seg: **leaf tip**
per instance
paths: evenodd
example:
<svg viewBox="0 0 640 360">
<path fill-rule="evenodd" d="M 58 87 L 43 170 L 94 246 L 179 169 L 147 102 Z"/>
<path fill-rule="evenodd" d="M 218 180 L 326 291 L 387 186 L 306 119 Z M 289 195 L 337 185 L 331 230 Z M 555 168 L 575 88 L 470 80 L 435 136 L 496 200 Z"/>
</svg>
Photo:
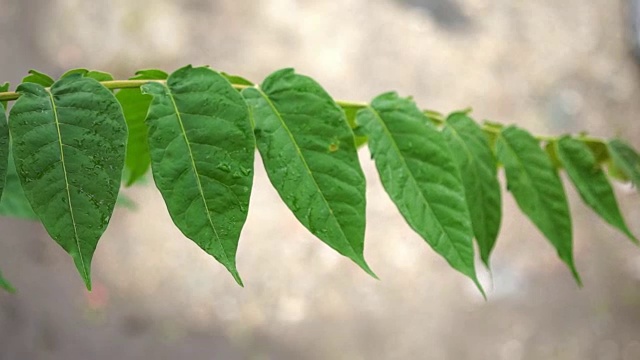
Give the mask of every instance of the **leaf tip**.
<svg viewBox="0 0 640 360">
<path fill-rule="evenodd" d="M 83 273 L 82 277 L 86 287 L 87 291 L 91 292 L 92 290 L 92 285 L 90 276 L 85 276 Z"/>
<path fill-rule="evenodd" d="M 482 255 L 481 258 L 481 260 L 486 269 L 490 272 L 491 271 L 490 260 L 488 255 Z"/>
<path fill-rule="evenodd" d="M 629 238 L 634 245 L 639 246 L 640 246 L 640 242 L 636 236 L 635 236 L 628 228 L 624 230 L 625 235 Z"/>
<path fill-rule="evenodd" d="M 81 276 L 86 287 L 88 291 L 92 291 L 91 274 L 91 268 L 90 260 L 86 263 L 87 259 L 85 259 L 80 256 L 75 256 L 72 254 L 77 269 Z"/>
<path fill-rule="evenodd" d="M 380 281 L 380 279 L 373 271 L 369 266 L 364 258 L 364 256 L 360 255 L 362 256 L 353 257 L 352 260 L 362 269 L 369 275 L 375 279 Z"/>
<path fill-rule="evenodd" d="M 244 288 L 244 284 L 234 264 L 229 264 L 231 265 L 226 266 L 228 271 L 229 271 L 236 282 L 239 286 Z"/>
<path fill-rule="evenodd" d="M 488 301 L 486 293 L 483 287 L 476 276 L 474 276 L 476 275 L 472 276 L 472 280 L 481 294 L 485 301 Z"/>
<path fill-rule="evenodd" d="M 16 293 L 16 289 L 9 283 L 6 281 L 2 281 L 1 277 L 0 279 L 0 289 L 4 289 L 7 292 L 11 294 L 15 294 Z"/>
<path fill-rule="evenodd" d="M 576 268 L 575 269 L 575 265 L 571 264 L 570 266 L 573 277 L 577 284 L 579 288 L 583 288 L 584 286 L 580 276 Z"/>
</svg>

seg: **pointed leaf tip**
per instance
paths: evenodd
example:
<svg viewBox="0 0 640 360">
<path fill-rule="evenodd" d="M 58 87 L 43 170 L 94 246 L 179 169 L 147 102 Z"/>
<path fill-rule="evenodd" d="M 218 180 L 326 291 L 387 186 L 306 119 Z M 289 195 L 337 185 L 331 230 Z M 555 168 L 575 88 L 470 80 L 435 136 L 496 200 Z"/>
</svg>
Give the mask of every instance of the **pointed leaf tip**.
<svg viewBox="0 0 640 360">
<path fill-rule="evenodd" d="M 504 166 L 507 180 L 508 188 L 522 211 L 544 235 L 555 248 L 560 258 L 570 269 L 576 281 L 581 285 L 581 281 L 575 266 L 573 252 L 572 221 L 563 185 L 551 161 L 536 139 L 529 132 L 514 126 L 510 126 L 503 129 L 497 138 L 497 151 L 498 159 Z"/>
<path fill-rule="evenodd" d="M 255 143 L 247 106 L 240 95 L 223 76 L 208 68 L 187 66 L 179 69 L 169 76 L 166 84 L 150 83 L 143 86 L 143 91 L 153 96 L 146 121 L 154 182 L 161 193 L 173 222 L 181 232 L 227 268 L 238 284 L 243 285 L 236 269 L 235 259 L 240 234 L 246 219 L 253 180 L 253 171 Z"/>
<path fill-rule="evenodd" d="M 614 192 L 607 177 L 602 169 L 593 153 L 585 143 L 577 139 L 566 136 L 553 144 L 560 160 L 570 179 L 577 189 L 583 201 L 599 215 L 605 221 L 625 234 L 633 242 L 638 244 L 638 240 L 631 232 L 627 226 L 619 209 Z"/>
<path fill-rule="evenodd" d="M 96 80 L 91 78 L 70 76 L 57 81 L 48 89 L 37 83 L 22 83 L 19 88 L 25 92 L 15 103 L 10 113 L 9 127 L 13 141 L 12 151 L 16 169 L 25 195 L 34 211 L 51 237 L 71 255 L 88 288 L 90 288 L 90 271 L 91 261 L 98 242 L 109 222 L 118 196 L 124 162 L 127 128 L 118 103 L 113 94 Z"/>
<path fill-rule="evenodd" d="M 283 69 L 275 72 L 265 79 L 260 88 L 248 88 L 241 92 L 251 108 L 255 125 L 256 143 L 271 183 L 294 215 L 311 233 L 342 255 L 348 257 L 370 275 L 377 278 L 363 258 L 366 204 L 365 179 L 359 161 L 353 135 L 344 113 L 327 93 L 316 81 L 305 75 L 296 74 L 293 69 Z"/>
<path fill-rule="evenodd" d="M 454 159 L 460 171 L 475 237 L 478 244 L 481 259 L 487 268 L 489 268 L 489 259 L 496 242 L 500 227 L 502 215 L 502 198 L 500 185 L 497 176 L 497 163 L 486 136 L 479 125 L 462 111 L 451 115 L 446 119 L 443 131 Z"/>
<path fill-rule="evenodd" d="M 443 134 L 430 125 L 426 117 L 411 100 L 399 97 L 396 92 L 388 92 L 377 97 L 373 100 L 370 107 L 360 110 L 357 115 L 357 122 L 362 125 L 369 140 L 369 147 L 384 188 L 407 222 L 421 237 L 455 269 L 469 277 L 484 295 L 484 291 L 477 279 L 474 263 L 473 232 L 461 178 Z"/>
</svg>

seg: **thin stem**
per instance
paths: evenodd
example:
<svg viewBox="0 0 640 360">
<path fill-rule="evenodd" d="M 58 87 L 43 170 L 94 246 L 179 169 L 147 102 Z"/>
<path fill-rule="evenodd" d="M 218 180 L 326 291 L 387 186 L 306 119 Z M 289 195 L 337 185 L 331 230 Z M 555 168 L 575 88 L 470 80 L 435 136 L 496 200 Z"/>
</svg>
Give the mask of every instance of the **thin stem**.
<svg viewBox="0 0 640 360">
<path fill-rule="evenodd" d="M 166 80 L 114 80 L 110 81 L 104 81 L 100 83 L 110 90 L 118 89 L 137 88 L 147 83 L 151 82 L 166 83 Z M 446 117 L 441 113 L 431 110 L 422 110 L 426 117 L 436 125 L 441 125 L 445 123 Z M 486 133 L 494 136 L 499 134 L 502 129 L 502 125 L 489 122 L 482 123 L 482 130 Z M 343 108 L 358 109 L 368 107 L 368 103 L 352 101 L 336 100 L 336 103 Z M 5 101 L 13 101 L 19 98 L 21 94 L 14 92 L 0 92 L 0 102 Z M 577 138 L 585 143 L 596 144 L 605 144 L 602 139 L 582 135 Z M 536 139 L 542 142 L 553 142 L 558 140 L 560 136 L 536 136 Z M 249 87 L 248 85 L 233 84 L 232 86 L 239 91 Z M 469 112 L 471 109 L 466 109 L 461 112 Z"/>
</svg>

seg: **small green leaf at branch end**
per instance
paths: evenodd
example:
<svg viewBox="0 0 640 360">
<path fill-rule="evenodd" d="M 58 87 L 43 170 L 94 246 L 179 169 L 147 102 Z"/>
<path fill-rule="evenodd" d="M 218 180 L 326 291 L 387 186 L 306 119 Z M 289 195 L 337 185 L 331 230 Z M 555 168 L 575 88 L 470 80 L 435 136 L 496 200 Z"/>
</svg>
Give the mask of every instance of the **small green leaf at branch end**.
<svg viewBox="0 0 640 360">
<path fill-rule="evenodd" d="M 26 82 L 35 83 L 39 84 L 45 87 L 49 87 L 52 86 L 55 81 L 55 80 L 48 75 L 43 73 L 32 69 L 28 71 L 29 75 L 28 75 L 22 79 L 22 82 Z"/>
</svg>

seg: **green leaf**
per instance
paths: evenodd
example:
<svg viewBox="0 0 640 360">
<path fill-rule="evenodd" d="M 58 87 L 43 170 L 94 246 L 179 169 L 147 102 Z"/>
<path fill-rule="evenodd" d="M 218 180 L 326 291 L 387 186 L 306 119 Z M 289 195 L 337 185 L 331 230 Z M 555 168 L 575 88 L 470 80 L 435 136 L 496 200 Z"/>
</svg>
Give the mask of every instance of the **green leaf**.
<svg viewBox="0 0 640 360">
<path fill-rule="evenodd" d="M 3 276 L 1 272 L 0 273 L 0 288 L 1 288 L 10 293 L 15 293 L 15 289 Z"/>
<path fill-rule="evenodd" d="M 500 228 L 502 212 L 501 205 L 501 191 L 497 176 L 497 164 L 487 138 L 479 125 L 473 120 L 463 113 L 454 113 L 447 118 L 443 132 L 460 171 L 475 236 L 478 243 L 481 258 L 485 265 L 489 268 L 489 258 L 496 241 Z"/>
<path fill-rule="evenodd" d="M 640 156 L 631 146 L 619 139 L 614 139 L 609 141 L 607 145 L 613 165 L 627 177 L 636 187 L 640 187 Z"/>
<path fill-rule="evenodd" d="M 183 234 L 225 266 L 241 286 L 242 282 L 237 271 L 235 258 L 240 234 L 246 220 L 252 184 L 255 142 L 247 106 L 240 95 L 223 76 L 208 68 L 187 66 L 178 70 L 169 76 L 166 85 L 154 82 L 142 86 L 143 93 L 152 94 L 153 98 L 146 121 L 149 128 L 149 142 L 154 180 L 164 199 L 173 221 Z"/>
<path fill-rule="evenodd" d="M 363 146 L 367 142 L 367 138 L 363 130 L 358 125 L 356 121 L 357 112 L 362 108 L 361 106 L 345 105 L 341 105 L 341 107 L 344 112 L 349 125 L 353 131 L 356 147 L 359 148 Z"/>
<path fill-rule="evenodd" d="M 22 79 L 23 83 L 27 82 L 32 83 L 36 83 L 41 85 L 45 87 L 49 87 L 54 84 L 54 79 L 53 79 L 48 75 L 43 73 L 32 69 L 28 71 L 29 75 L 28 75 Z"/>
<path fill-rule="evenodd" d="M 105 81 L 110 81 L 114 80 L 113 76 L 109 73 L 104 72 L 95 70 L 91 70 L 84 74 L 84 77 L 87 77 L 92 78 L 100 82 Z"/>
<path fill-rule="evenodd" d="M 250 81 L 243 77 L 236 75 L 229 74 L 224 72 L 219 73 L 228 80 L 231 84 L 235 85 L 254 86 L 254 84 Z"/>
<path fill-rule="evenodd" d="M 0 201 L 0 215 L 10 217 L 29 220 L 38 220 L 38 216 L 33 211 L 25 195 L 21 185 L 20 180 L 16 171 L 13 156 L 10 154 L 5 188 L 4 193 Z"/>
<path fill-rule="evenodd" d="M 571 270 L 576 281 L 581 285 L 580 277 L 575 267 L 573 256 L 572 233 L 571 218 L 564 189 L 559 177 L 552 163 L 535 138 L 525 130 L 510 125 L 502 130 L 497 140 L 497 149 L 498 159 L 504 166 L 507 179 L 507 187 L 514 197 L 519 207 L 545 236 L 556 249 L 561 260 L 566 263 Z"/>
<path fill-rule="evenodd" d="M 113 76 L 109 73 L 104 72 L 96 70 L 89 70 L 82 68 L 74 69 L 68 71 L 63 74 L 60 78 L 61 79 L 71 76 L 77 76 L 77 74 L 81 75 L 82 77 L 86 77 L 94 79 L 100 82 L 105 81 L 109 81 L 113 80 Z"/>
<path fill-rule="evenodd" d="M 384 188 L 407 222 L 436 252 L 443 256 L 452 267 L 472 279 L 480 291 L 485 294 L 477 278 L 474 263 L 473 232 L 462 180 L 443 134 L 438 131 L 410 99 L 400 97 L 395 93 L 385 93 L 375 98 L 369 107 L 359 111 L 357 120 L 365 129 L 369 139 L 369 148 L 373 157 Z"/>
<path fill-rule="evenodd" d="M 8 165 L 8 159 L 10 150 L 9 145 L 10 140 L 9 133 L 9 129 L 4 108 L 1 104 L 0 106 L 0 171 L 0 199 L 4 191 L 6 181 Z"/>
<path fill-rule="evenodd" d="M 339 253 L 351 259 L 371 276 L 375 277 L 364 258 L 365 206 L 365 179 L 359 163 L 353 136 L 343 112 L 319 84 L 309 77 L 297 74 L 291 69 L 283 69 L 272 74 L 263 82 L 261 89 L 249 88 L 243 90 L 243 94 L 250 106 L 255 124 L 256 142 L 271 183 L 298 220 L 313 234 Z"/>
<path fill-rule="evenodd" d="M 8 82 L 4 82 L 6 83 L 0 85 L 0 92 L 7 92 L 9 89 L 10 85 Z M 3 101 L 1 102 L 0 103 L 0 107 L 1 105 L 3 109 L 6 109 L 7 105 L 7 101 Z"/>
<path fill-rule="evenodd" d="M 116 96 L 121 106 L 128 126 L 129 134 L 127 145 L 126 164 L 127 173 L 125 182 L 126 186 L 130 186 L 142 178 L 148 170 L 151 162 L 148 143 L 148 129 L 145 120 L 152 97 L 149 95 L 143 94 L 139 88 L 132 88 L 119 90 Z M 160 70 L 151 70 L 139 70 L 131 80 L 143 80 L 152 79 L 163 80 L 169 75 Z"/>
<path fill-rule="evenodd" d="M 17 171 L 26 197 L 51 237 L 71 255 L 89 290 L 91 288 L 90 269 L 91 260 L 99 239 L 108 225 L 118 194 L 124 160 L 127 134 L 126 124 L 118 103 L 113 94 L 94 79 L 76 76 L 71 76 L 57 81 L 49 90 L 38 84 L 28 83 L 21 84 L 17 90 L 21 95 L 11 110 L 9 125 L 13 141 L 13 155 Z"/>
<path fill-rule="evenodd" d="M 67 71 L 61 75 L 59 79 L 63 79 L 70 76 L 77 76 L 79 73 L 79 75 L 84 77 L 89 71 L 88 69 L 80 68 L 75 68 L 77 69 L 72 69 Z"/>
<path fill-rule="evenodd" d="M 633 242 L 638 243 L 638 241 L 629 230 L 621 214 L 612 188 L 607 177 L 599 165 L 596 158 L 585 143 L 579 140 L 566 136 L 560 139 L 555 145 L 557 154 L 563 166 L 585 203 L 589 206 L 607 222 L 627 235 Z"/>
<path fill-rule="evenodd" d="M 583 136 L 579 136 L 578 140 L 582 141 L 590 150 L 598 163 L 602 163 L 609 160 L 609 155 L 606 143 L 600 140 L 589 138 Z"/>
<path fill-rule="evenodd" d="M 9 145 L 10 141 L 10 136 L 9 131 L 4 104 L 0 104 L 0 199 L 1 199 L 5 189 L 7 174 L 10 149 Z M 5 84 L 7 89 L 9 84 Z M 0 91 L 6 90 L 1 88 L 0 88 Z"/>
</svg>

